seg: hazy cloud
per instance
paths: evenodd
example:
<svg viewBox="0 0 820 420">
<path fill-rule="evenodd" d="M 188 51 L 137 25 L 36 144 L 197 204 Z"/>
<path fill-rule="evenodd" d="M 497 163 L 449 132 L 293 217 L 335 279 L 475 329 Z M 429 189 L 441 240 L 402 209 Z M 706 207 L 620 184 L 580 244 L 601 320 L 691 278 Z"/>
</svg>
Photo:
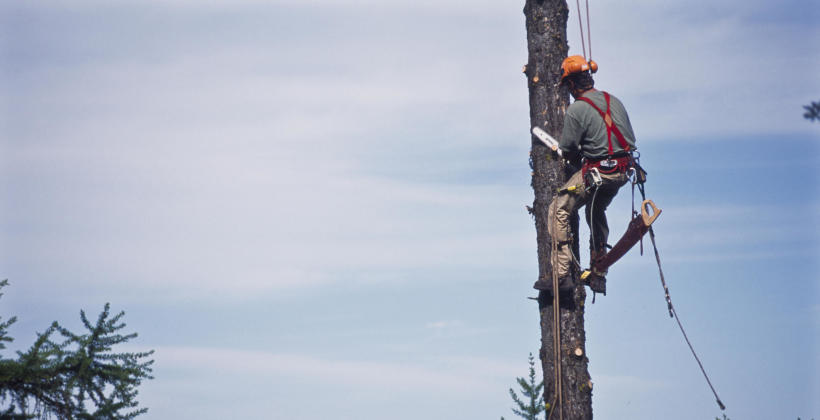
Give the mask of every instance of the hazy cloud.
<svg viewBox="0 0 820 420">
<path fill-rule="evenodd" d="M 500 367 L 497 361 L 474 359 L 446 361 L 439 369 L 431 369 L 428 364 L 416 363 L 377 362 L 344 360 L 333 360 L 302 355 L 273 353 L 258 351 L 228 349 L 164 347 L 156 351 L 157 367 L 211 372 L 215 375 L 238 375 L 265 376 L 282 375 L 305 381 L 312 380 L 349 386 L 382 389 L 405 390 L 409 389 L 460 394 L 478 392 L 492 392 L 498 377 L 505 378 L 517 374 L 518 366 L 504 365 Z M 486 365 L 495 368 L 485 369 Z"/>
<path fill-rule="evenodd" d="M 43 278 L 56 269 L 72 283 L 146 288 L 148 294 L 188 293 L 193 284 L 207 295 L 249 296 L 336 281 L 341 273 L 388 267 L 481 265 L 499 267 L 519 263 L 531 241 L 532 227 L 522 207 L 532 199 L 527 185 L 526 84 L 519 70 L 526 58 L 522 8 L 489 1 L 395 2 L 350 1 L 205 3 L 187 1 L 107 4 L 92 1 L 59 6 L 34 3 L 2 5 L 3 53 L 10 65 L 4 69 L 3 166 L 7 206 L 4 212 L 6 248 L 12 274 Z M 627 101 L 638 133 L 647 141 L 694 136 L 785 130 L 801 113 L 789 110 L 816 81 L 808 75 L 786 82 L 771 63 L 789 62 L 806 69 L 818 59 L 779 46 L 804 44 L 816 28 L 766 14 L 782 6 L 756 2 L 738 7 L 701 2 L 704 8 L 636 1 L 628 5 L 592 5 L 594 56 L 600 62 L 599 84 Z M 712 231 L 715 240 L 741 241 L 755 234 L 750 231 L 734 238 Z M 574 26 L 570 26 L 571 52 L 579 52 Z"/>
</svg>

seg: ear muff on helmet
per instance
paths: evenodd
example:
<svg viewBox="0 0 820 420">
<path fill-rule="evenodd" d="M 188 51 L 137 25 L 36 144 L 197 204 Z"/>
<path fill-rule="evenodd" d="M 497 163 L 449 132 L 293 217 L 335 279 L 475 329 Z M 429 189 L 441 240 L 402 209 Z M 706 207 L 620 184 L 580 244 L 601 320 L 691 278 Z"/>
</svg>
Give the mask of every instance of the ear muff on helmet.
<svg viewBox="0 0 820 420">
<path fill-rule="evenodd" d="M 591 60 L 587 61 L 582 55 L 574 55 L 564 59 L 561 66 L 563 71 L 562 77 L 562 81 L 568 76 L 572 74 L 587 71 L 594 73 L 598 71 L 598 66 L 596 62 Z"/>
</svg>

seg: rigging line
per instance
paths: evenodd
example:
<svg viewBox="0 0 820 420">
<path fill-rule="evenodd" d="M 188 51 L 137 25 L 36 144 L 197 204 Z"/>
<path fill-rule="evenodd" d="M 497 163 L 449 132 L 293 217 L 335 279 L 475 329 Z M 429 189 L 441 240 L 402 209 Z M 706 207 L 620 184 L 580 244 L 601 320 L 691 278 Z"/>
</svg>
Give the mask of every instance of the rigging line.
<svg viewBox="0 0 820 420">
<path fill-rule="evenodd" d="M 582 50 L 584 57 L 585 61 L 586 59 L 586 50 L 584 40 L 584 34 L 582 21 L 580 4 L 579 1 L 581 0 L 576 0 L 576 5 L 578 10 L 578 14 L 580 33 L 581 36 Z"/>
<path fill-rule="evenodd" d="M 592 56 L 591 35 L 590 17 L 589 12 L 589 0 L 586 0 L 586 7 L 587 29 L 587 40 L 589 47 L 589 60 L 592 60 Z M 580 11 L 579 9 L 579 13 L 580 15 Z"/>
<path fill-rule="evenodd" d="M 560 347 L 561 343 L 560 305 L 559 292 L 559 280 L 557 271 L 553 265 L 553 307 L 554 331 L 553 338 L 554 344 L 555 362 L 557 375 L 556 388 L 557 399 L 559 408 L 559 419 L 563 420 L 563 387 L 562 380 L 563 378 Z M 553 229 L 557 224 L 557 220 L 553 216 Z M 553 241 L 555 247 L 557 252 L 557 244 Z M 553 254 L 554 261 L 556 260 L 555 254 Z M 552 204 L 555 206 L 555 199 Z"/>
<path fill-rule="evenodd" d="M 663 286 L 670 316 L 674 318 L 686 342 L 710 388 L 721 410 L 725 410 L 725 406 L 721 400 L 712 384 L 708 375 L 705 369 L 688 337 L 677 313 L 673 306 L 667 285 L 666 284 L 661 265 L 659 254 L 657 248 L 653 229 L 650 226 L 649 232 L 659 270 L 661 282 Z"/>
<path fill-rule="evenodd" d="M 557 272 L 554 276 L 554 286 L 553 290 L 554 300 L 554 334 L 553 340 L 554 340 L 555 361 L 557 374 L 557 394 L 559 410 L 559 419 L 563 420 L 564 399 L 563 398 L 563 378 L 560 347 L 561 343 L 560 309 L 559 302 L 558 283 Z"/>
<path fill-rule="evenodd" d="M 631 216 L 629 217 L 634 217 L 638 214 L 635 210 L 635 189 L 637 177 L 637 172 L 638 171 L 633 168 L 634 174 L 633 173 L 634 179 L 633 177 L 630 181 L 632 185 L 632 209 Z"/>
<path fill-rule="evenodd" d="M 659 271 L 661 282 L 664 290 L 670 316 L 674 318 L 690 350 L 698 364 L 700 369 L 706 380 L 715 398 L 717 403 L 721 410 L 725 410 L 725 406 L 720 399 L 691 343 L 679 318 L 676 311 L 673 306 L 669 292 L 661 266 L 661 262 L 655 239 L 654 229 L 650 226 L 648 230 L 653 247 Z M 638 187 L 642 197 L 645 201 L 645 185 L 639 182 Z"/>
<path fill-rule="evenodd" d="M 563 420 L 562 370 L 561 366 L 560 347 L 561 330 L 560 326 L 559 287 L 559 281 L 556 269 L 556 258 L 558 246 L 553 236 L 556 234 L 557 225 L 557 221 L 554 216 L 551 224 L 552 232 L 550 236 L 551 244 L 551 252 L 552 278 L 553 288 L 552 292 L 553 298 L 553 347 L 554 379 L 555 391 L 553 397 L 553 403 L 550 409 L 548 420 L 552 418 L 552 415 L 555 409 L 555 403 L 557 402 L 559 406 L 559 419 Z M 550 204 L 551 208 L 551 213 L 555 215 L 555 210 L 557 194 L 555 194 Z"/>
<path fill-rule="evenodd" d="M 555 316 L 556 298 L 555 293 L 553 293 L 553 317 L 551 327 L 553 331 L 553 344 L 552 348 L 553 368 L 553 385 L 554 387 L 550 410 L 547 420 L 551 420 L 558 397 L 558 393 L 557 391 L 559 378 L 558 377 L 556 362 L 557 356 L 555 342 L 556 331 Z M 553 229 L 550 234 L 551 250 L 551 274 L 554 292 L 556 281 L 555 274 L 555 267 L 557 247 L 554 238 L 555 232 L 554 227 L 555 223 L 549 226 Z M 554 194 L 550 203 L 550 207 L 549 212 L 554 212 L 555 200 L 558 194 Z"/>
<path fill-rule="evenodd" d="M 709 378 L 703 366 L 694 349 L 687 336 L 679 318 L 674 308 L 672 308 L 673 314 L 674 312 L 674 317 L 685 339 L 705 378 L 721 410 L 725 410 L 726 407 L 720 399 Z"/>
<path fill-rule="evenodd" d="M 665 297 L 667 304 L 670 317 L 673 317 L 673 307 L 667 284 L 666 284 L 664 275 L 661 267 L 661 263 L 659 253 L 655 241 L 655 237 L 653 228 L 650 225 L 649 230 L 650 238 L 652 242 L 658 268 L 661 282 L 664 289 Z"/>
<path fill-rule="evenodd" d="M 627 177 L 632 179 L 630 181 L 632 185 L 632 206 L 631 219 L 634 218 L 640 217 L 640 213 L 635 210 L 635 189 L 638 184 L 638 170 L 633 167 L 631 170 L 632 174 Z M 640 254 L 642 257 L 644 253 L 643 242 L 643 236 L 640 239 Z"/>
</svg>

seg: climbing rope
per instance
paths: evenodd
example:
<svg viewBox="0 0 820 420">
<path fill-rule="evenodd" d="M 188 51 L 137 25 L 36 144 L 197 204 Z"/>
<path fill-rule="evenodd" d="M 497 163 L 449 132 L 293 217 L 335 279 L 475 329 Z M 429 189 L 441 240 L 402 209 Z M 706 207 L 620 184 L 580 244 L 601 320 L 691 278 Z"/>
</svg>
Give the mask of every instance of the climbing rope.
<svg viewBox="0 0 820 420">
<path fill-rule="evenodd" d="M 590 24 L 589 5 L 589 0 L 585 0 L 586 9 L 586 13 L 587 39 L 589 47 L 589 56 L 587 56 L 585 42 L 584 37 L 584 33 L 582 19 L 582 14 L 580 4 L 580 0 L 576 0 L 576 4 L 578 11 L 578 15 L 580 34 L 581 38 L 582 50 L 584 58 L 588 61 L 592 60 L 591 32 Z"/>
<path fill-rule="evenodd" d="M 586 51 L 584 39 L 584 34 L 582 21 L 580 4 L 579 1 L 581 0 L 576 0 L 576 4 L 578 11 L 579 28 L 580 32 L 582 46 L 582 50 L 584 58 L 586 59 Z"/>
<path fill-rule="evenodd" d="M 591 31 L 590 27 L 589 6 L 589 0 L 586 0 L 586 7 L 587 29 L 587 39 L 589 47 L 589 55 L 588 59 L 591 61 L 592 60 Z M 579 12 L 580 14 L 580 9 Z"/>
<path fill-rule="evenodd" d="M 559 419 L 563 420 L 563 399 L 562 390 L 563 386 L 562 375 L 562 369 L 560 348 L 561 334 L 560 318 L 559 295 L 559 280 L 556 268 L 558 244 L 553 237 L 556 233 L 557 225 L 556 218 L 552 216 L 551 231 L 551 250 L 552 280 L 553 288 L 552 292 L 553 298 L 553 355 L 555 370 L 554 381 L 555 391 L 549 413 L 548 420 L 551 420 L 557 401 L 559 408 Z M 555 215 L 556 198 L 558 194 L 556 193 L 551 200 L 549 213 Z"/>
<path fill-rule="evenodd" d="M 717 403 L 721 410 L 725 410 L 725 406 L 719 397 L 705 369 L 688 337 L 677 313 L 672 303 L 668 287 L 663 273 L 658 249 L 656 243 L 654 231 L 651 225 L 648 230 L 653 248 L 659 272 L 660 279 L 664 292 L 670 317 L 674 318 L 686 342 L 710 388 L 715 398 Z M 634 208 L 634 188 L 636 184 L 644 201 L 645 201 L 645 187 L 643 183 L 637 182 L 638 175 L 636 170 L 636 176 L 633 182 L 633 210 Z"/>
</svg>

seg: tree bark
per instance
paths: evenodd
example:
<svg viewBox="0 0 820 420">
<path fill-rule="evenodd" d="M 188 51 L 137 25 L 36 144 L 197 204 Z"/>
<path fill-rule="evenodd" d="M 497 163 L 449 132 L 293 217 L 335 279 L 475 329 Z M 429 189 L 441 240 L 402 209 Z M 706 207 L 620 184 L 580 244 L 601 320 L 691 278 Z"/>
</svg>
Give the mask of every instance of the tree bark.
<svg viewBox="0 0 820 420">
<path fill-rule="evenodd" d="M 553 296 L 548 292 L 540 292 L 538 298 L 542 339 L 540 353 L 545 384 L 544 393 L 548 416 L 554 419 L 592 419 L 591 388 L 585 345 L 584 312 L 585 290 L 578 280 L 579 271 L 573 267 L 574 291 L 560 297 L 560 333 L 561 399 L 557 398 L 556 366 L 553 348 L 556 337 L 553 330 Z M 560 66 L 568 51 L 566 35 L 568 8 L 566 0 L 527 0 L 524 8 L 528 45 L 528 62 L 524 70 L 528 82 L 531 126 L 540 126 L 557 139 L 562 129 L 564 114 L 569 102 L 569 95 L 566 89 L 559 85 L 561 74 Z M 535 197 L 531 212 L 535 219 L 539 268 L 539 276 L 552 284 L 551 240 L 547 225 L 548 209 L 555 193 L 568 177 L 568 169 L 560 159 L 533 137 L 530 155 L 532 171 L 532 185 Z M 573 248 L 578 256 L 578 214 L 573 217 Z"/>
</svg>

